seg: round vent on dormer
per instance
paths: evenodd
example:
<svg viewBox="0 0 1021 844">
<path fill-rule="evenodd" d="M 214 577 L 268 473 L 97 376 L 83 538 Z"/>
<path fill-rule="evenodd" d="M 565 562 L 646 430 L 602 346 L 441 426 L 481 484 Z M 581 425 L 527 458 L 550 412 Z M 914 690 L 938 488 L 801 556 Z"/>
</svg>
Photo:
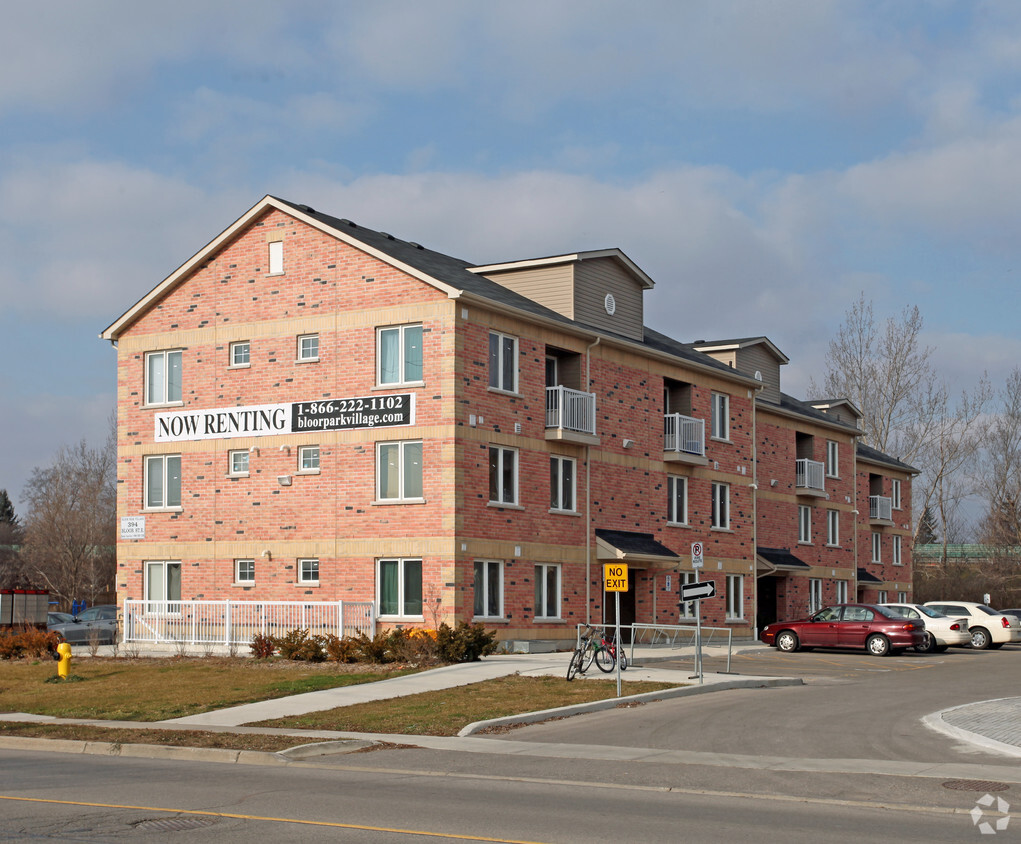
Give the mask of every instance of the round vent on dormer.
<svg viewBox="0 0 1021 844">
<path fill-rule="evenodd" d="M 604 307 L 608 315 L 612 316 L 615 312 L 616 306 L 614 297 L 611 293 L 607 293 L 604 300 Z"/>
</svg>

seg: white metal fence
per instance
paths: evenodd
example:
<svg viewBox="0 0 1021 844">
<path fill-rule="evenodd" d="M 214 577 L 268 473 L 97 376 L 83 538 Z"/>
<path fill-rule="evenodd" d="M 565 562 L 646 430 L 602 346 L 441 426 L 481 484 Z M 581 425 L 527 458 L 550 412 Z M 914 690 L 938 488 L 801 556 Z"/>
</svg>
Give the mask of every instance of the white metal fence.
<svg viewBox="0 0 1021 844">
<path fill-rule="evenodd" d="M 631 625 L 621 625 L 622 633 L 629 662 L 633 664 L 644 659 L 661 659 L 696 660 L 696 639 L 697 627 L 693 625 L 675 625 L 635 623 Z M 733 630 L 729 628 L 706 627 L 701 626 L 701 644 L 703 649 L 709 647 L 726 648 L 726 673 L 730 673 L 733 648 Z M 592 624 L 594 628 L 602 631 L 607 638 L 614 636 L 615 626 L 611 624 L 602 625 Z M 578 624 L 576 634 L 578 644 L 587 625 Z"/>
<path fill-rule="evenodd" d="M 805 459 L 796 459 L 796 487 L 816 490 L 820 491 L 824 491 L 824 465 L 822 462 Z"/>
<path fill-rule="evenodd" d="M 687 453 L 699 456 L 704 456 L 704 420 L 690 417 L 680 414 L 665 414 L 664 419 L 664 450 Z"/>
<path fill-rule="evenodd" d="M 339 637 L 364 633 L 371 638 L 375 633 L 375 615 L 373 602 L 319 602 L 159 601 L 128 600 L 124 604 L 124 642 L 244 645 L 250 643 L 255 635 L 280 635 L 294 629 L 307 629 L 313 634 L 333 634 Z"/>
<path fill-rule="evenodd" d="M 869 500 L 870 504 L 870 519 L 892 520 L 892 498 L 883 496 L 870 496 Z"/>
<path fill-rule="evenodd" d="M 546 428 L 560 428 L 590 434 L 595 434 L 595 394 L 582 392 L 561 386 L 546 387 Z"/>
</svg>

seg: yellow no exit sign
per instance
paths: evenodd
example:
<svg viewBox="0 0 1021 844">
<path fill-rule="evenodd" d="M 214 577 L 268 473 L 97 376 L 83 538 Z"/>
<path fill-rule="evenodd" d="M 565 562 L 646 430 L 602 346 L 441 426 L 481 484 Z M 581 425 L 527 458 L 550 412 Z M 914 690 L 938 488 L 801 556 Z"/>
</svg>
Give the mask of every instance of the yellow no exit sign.
<svg viewBox="0 0 1021 844">
<path fill-rule="evenodd" d="M 628 592 L 628 564 L 616 563 L 604 564 L 605 591 L 624 592 Z"/>
</svg>

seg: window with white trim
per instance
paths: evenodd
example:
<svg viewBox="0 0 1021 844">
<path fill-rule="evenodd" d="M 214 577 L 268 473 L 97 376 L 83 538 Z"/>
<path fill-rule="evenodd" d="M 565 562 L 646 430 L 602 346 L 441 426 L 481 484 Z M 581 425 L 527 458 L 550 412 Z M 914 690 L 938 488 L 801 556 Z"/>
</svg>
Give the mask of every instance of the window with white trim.
<svg viewBox="0 0 1021 844">
<path fill-rule="evenodd" d="M 882 534 L 878 532 L 872 532 L 872 562 L 877 563 L 882 562 Z"/>
<path fill-rule="evenodd" d="M 826 476 L 835 478 L 839 477 L 839 442 L 827 440 L 826 445 L 826 467 L 825 465 Z"/>
<path fill-rule="evenodd" d="M 145 595 L 147 601 L 181 601 L 181 563 L 177 561 L 146 561 L 145 566 Z"/>
<path fill-rule="evenodd" d="M 255 563 L 254 559 L 236 559 L 234 567 L 234 583 L 249 585 L 254 584 L 255 580 Z"/>
<path fill-rule="evenodd" d="M 229 453 L 229 474 L 233 476 L 249 476 L 250 454 L 246 448 L 240 450 L 231 450 Z"/>
<path fill-rule="evenodd" d="M 320 472 L 320 449 L 318 445 L 300 446 L 298 452 L 298 472 L 314 474 Z"/>
<path fill-rule="evenodd" d="M 809 580 L 809 605 L 808 612 L 812 614 L 822 609 L 822 579 L 813 578 Z"/>
<path fill-rule="evenodd" d="M 827 511 L 827 544 L 831 546 L 835 546 L 839 545 L 839 511 L 831 509 Z"/>
<path fill-rule="evenodd" d="M 182 402 L 182 352 L 178 350 L 167 350 L 146 353 L 145 358 L 145 393 L 147 405 L 177 404 Z"/>
<path fill-rule="evenodd" d="M 902 506 L 901 499 L 901 481 L 896 479 L 891 479 L 891 503 L 892 509 L 900 510 Z"/>
<path fill-rule="evenodd" d="M 313 362 L 319 360 L 319 334 L 306 334 L 297 337 L 297 362 Z"/>
<path fill-rule="evenodd" d="M 517 451 L 514 449 L 495 446 L 489 446 L 489 479 L 490 501 L 497 504 L 516 505 L 518 501 Z"/>
<path fill-rule="evenodd" d="M 711 393 L 711 437 L 714 439 L 729 440 L 729 425 L 730 421 L 729 400 L 729 395 L 717 393 Z"/>
<path fill-rule="evenodd" d="M 474 564 L 474 617 L 479 618 L 501 618 L 503 614 L 503 563 L 499 561 L 477 560 Z"/>
<path fill-rule="evenodd" d="M 550 455 L 550 488 L 551 498 L 550 509 L 563 512 L 575 512 L 576 461 L 572 458 L 556 455 Z"/>
<path fill-rule="evenodd" d="M 848 603 L 848 582 L 843 580 L 839 580 L 835 582 L 836 592 L 836 603 Z"/>
<path fill-rule="evenodd" d="M 680 603 L 680 610 L 679 614 L 680 618 L 695 618 L 695 601 L 684 601 Z M 698 582 L 698 572 L 692 571 L 679 572 L 679 584 L 682 586 Z"/>
<path fill-rule="evenodd" d="M 728 484 L 713 482 L 711 486 L 711 498 L 712 514 L 711 527 L 718 529 L 730 529 L 730 507 L 729 496 L 730 488 Z"/>
<path fill-rule="evenodd" d="M 377 328 L 377 384 L 383 386 L 421 383 L 423 378 L 423 327 L 420 323 L 382 328 Z"/>
<path fill-rule="evenodd" d="M 298 575 L 298 582 L 301 584 L 319 584 L 319 560 L 315 558 L 304 558 L 297 561 Z"/>
<path fill-rule="evenodd" d="M 893 565 L 902 565 L 902 558 L 901 554 L 902 544 L 902 537 L 899 535 L 893 535 L 891 538 L 892 545 L 891 556 Z"/>
<path fill-rule="evenodd" d="M 667 480 L 667 521 L 676 524 L 688 524 L 688 477 L 668 475 Z"/>
<path fill-rule="evenodd" d="M 377 442 L 377 487 L 376 496 L 378 501 L 423 501 L 423 445 L 422 441 Z"/>
<path fill-rule="evenodd" d="M 726 618 L 729 620 L 739 620 L 744 618 L 744 579 L 742 575 L 726 575 Z"/>
<path fill-rule="evenodd" d="M 877 603 L 886 603 L 888 599 L 888 592 L 885 590 L 880 590 L 878 593 Z M 902 602 L 901 600 L 897 602 Z"/>
<path fill-rule="evenodd" d="M 908 592 L 904 591 L 897 591 L 897 603 L 905 603 L 909 602 Z"/>
<path fill-rule="evenodd" d="M 279 241 L 272 241 L 268 243 L 268 272 L 272 275 L 282 274 L 284 270 L 283 267 L 283 240 Z"/>
<path fill-rule="evenodd" d="M 799 534 L 798 541 L 801 543 L 811 543 L 812 539 L 811 532 L 811 525 L 812 507 L 805 505 L 799 505 L 798 509 L 799 521 Z"/>
<path fill-rule="evenodd" d="M 421 618 L 423 609 L 422 592 L 422 560 L 418 558 L 389 558 L 377 560 L 377 601 L 379 616 L 384 617 L 407 618 Z"/>
<path fill-rule="evenodd" d="M 557 564 L 536 564 L 534 569 L 535 577 L 535 596 L 534 619 L 559 619 L 561 612 L 561 566 Z"/>
<path fill-rule="evenodd" d="M 144 509 L 176 509 L 181 507 L 181 455 L 176 455 L 168 455 L 146 456 L 144 463 L 144 486 L 145 494 Z"/>
<path fill-rule="evenodd" d="M 250 341 L 238 341 L 230 344 L 230 367 L 237 368 L 250 367 Z"/>
<path fill-rule="evenodd" d="M 513 336 L 503 334 L 499 332 L 491 331 L 489 335 L 489 386 L 495 389 L 517 393 L 517 355 L 518 339 Z"/>
</svg>

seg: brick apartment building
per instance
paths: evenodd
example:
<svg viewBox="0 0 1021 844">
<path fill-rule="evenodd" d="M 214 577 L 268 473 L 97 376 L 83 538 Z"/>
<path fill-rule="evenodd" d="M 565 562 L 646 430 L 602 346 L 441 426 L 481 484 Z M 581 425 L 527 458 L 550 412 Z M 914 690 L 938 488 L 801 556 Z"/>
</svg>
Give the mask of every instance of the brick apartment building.
<svg viewBox="0 0 1021 844">
<path fill-rule="evenodd" d="M 765 337 L 686 344 L 644 327 L 643 296 L 654 282 L 619 249 L 607 249 L 480 266 L 275 198 L 266 196 L 101 334 L 118 345 L 118 513 L 124 525 L 118 545 L 118 599 L 187 600 L 373 601 L 379 623 L 434 626 L 439 620 L 480 619 L 506 640 L 570 640 L 577 622 L 611 620 L 615 603 L 603 600 L 603 563 L 628 562 L 631 588 L 621 596 L 621 622 L 677 623 L 691 617 L 691 605 L 678 606 L 679 584 L 693 580 L 691 543 L 703 542 L 705 566 L 698 580 L 714 579 L 718 595 L 701 603 L 703 622 L 747 635 L 769 621 L 840 600 L 910 597 L 910 466 L 857 444 L 857 410 L 846 401 L 802 403 L 779 390 L 784 355 Z"/>
</svg>

